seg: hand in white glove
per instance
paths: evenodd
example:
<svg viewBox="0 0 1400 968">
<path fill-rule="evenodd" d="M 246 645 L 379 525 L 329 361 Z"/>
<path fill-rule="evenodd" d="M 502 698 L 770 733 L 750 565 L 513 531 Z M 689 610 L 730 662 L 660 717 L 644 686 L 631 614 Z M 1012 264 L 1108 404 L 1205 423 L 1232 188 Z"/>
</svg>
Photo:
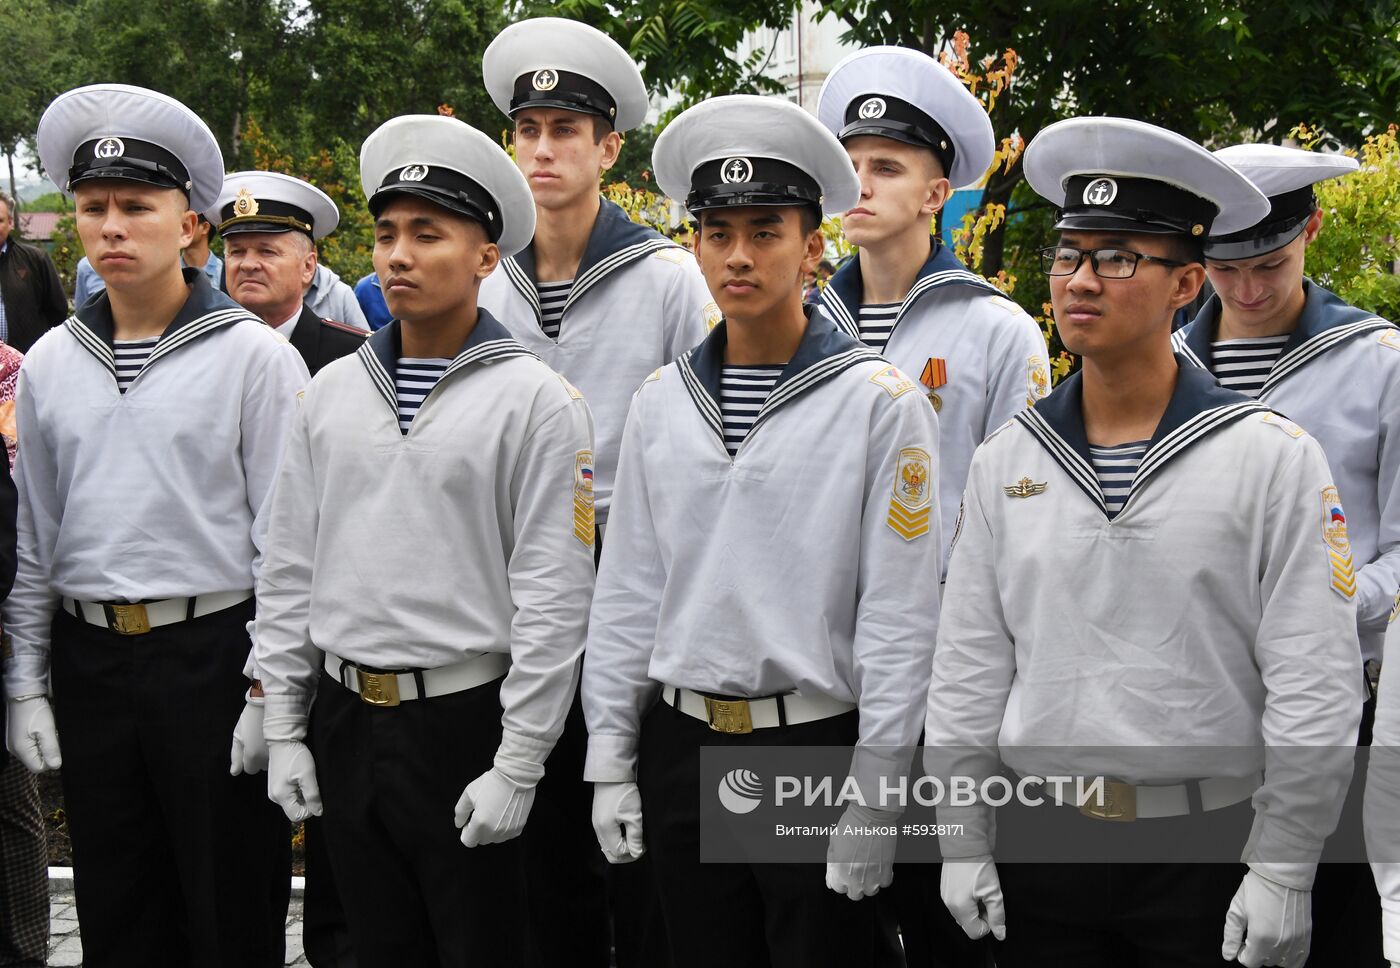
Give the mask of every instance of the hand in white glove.
<svg viewBox="0 0 1400 968">
<path fill-rule="evenodd" d="M 995 865 L 990 855 L 943 861 L 940 888 L 942 900 L 954 919 L 973 940 L 983 938 L 989 931 L 999 941 L 1006 938 L 1005 915 L 1002 891 Z"/>
<path fill-rule="evenodd" d="M 59 768 L 62 764 L 57 732 L 51 708 L 46 696 L 30 696 L 7 701 L 7 747 L 31 772 L 38 773 Z"/>
<path fill-rule="evenodd" d="M 1225 923 L 1222 955 L 1226 961 L 1238 960 L 1243 965 L 1254 968 L 1265 965 L 1302 966 L 1307 959 L 1310 947 L 1311 925 L 1311 892 L 1290 888 L 1274 882 L 1251 869 L 1245 876 L 1229 907 Z"/>
<path fill-rule="evenodd" d="M 520 784 L 493 767 L 468 784 L 455 806 L 455 823 L 458 828 L 462 828 L 461 841 L 467 847 L 504 842 L 518 836 L 523 830 L 535 798 L 535 787 Z"/>
<path fill-rule="evenodd" d="M 244 773 L 255 774 L 266 770 L 268 763 L 268 749 L 263 730 L 264 710 L 262 699 L 248 699 L 233 732 L 230 762 L 230 772 L 234 777 Z"/>
<path fill-rule="evenodd" d="M 269 742 L 268 793 L 270 799 L 281 806 L 288 818 L 294 822 L 303 821 L 309 817 L 321 815 L 323 808 L 316 776 L 313 756 L 305 744 L 298 740 L 275 740 Z"/>
<path fill-rule="evenodd" d="M 620 864 L 635 861 L 646 852 L 643 837 L 641 800 L 637 784 L 633 782 L 595 782 L 592 812 L 592 824 L 601 849 L 610 864 Z"/>
<path fill-rule="evenodd" d="M 897 836 L 892 827 L 898 820 L 898 813 L 852 805 L 843 813 L 829 842 L 826 869 L 826 885 L 838 894 L 846 895 L 853 901 L 875 894 L 892 882 Z"/>
</svg>

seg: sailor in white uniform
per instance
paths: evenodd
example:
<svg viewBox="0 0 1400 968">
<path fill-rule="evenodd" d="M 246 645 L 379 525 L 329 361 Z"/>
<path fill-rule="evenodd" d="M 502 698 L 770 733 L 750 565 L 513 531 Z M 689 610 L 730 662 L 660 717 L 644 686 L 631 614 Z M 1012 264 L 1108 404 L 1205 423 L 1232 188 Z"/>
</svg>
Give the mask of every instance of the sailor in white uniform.
<svg viewBox="0 0 1400 968">
<path fill-rule="evenodd" d="M 255 639 L 265 692 L 270 794 L 294 820 L 324 811 L 323 828 L 359 965 L 474 965 L 489 950 L 493 964 L 523 964 L 524 898 L 518 837 L 574 691 L 593 583 L 591 419 L 580 395 L 517 342 L 475 300 L 480 280 L 529 239 L 534 215 L 525 181 L 494 140 L 453 118 L 407 115 L 384 123 L 361 149 L 362 182 L 376 220 L 375 265 L 395 322 L 376 332 L 357 353 L 325 366 L 304 393 L 274 490 Z M 454 805 L 462 843 L 449 821 Z"/>
<path fill-rule="evenodd" d="M 937 470 L 946 551 L 973 451 L 989 433 L 1051 389 L 1046 341 L 1037 323 L 985 279 L 967 270 L 928 226 L 956 188 L 975 189 L 991 163 L 996 148 L 991 123 L 982 105 L 950 71 L 923 52 L 897 47 L 872 47 L 850 54 L 830 72 L 821 90 L 817 118 L 843 142 L 861 180 L 861 194 L 856 206 L 842 215 L 843 231 L 859 252 L 836 272 L 822 291 L 821 303 L 840 328 L 874 348 L 903 371 L 919 378 L 940 419 L 942 463 Z"/>
<path fill-rule="evenodd" d="M 222 156 L 208 127 L 184 105 L 154 91 L 107 83 L 70 90 L 51 103 L 38 124 L 37 148 L 45 170 L 76 203 L 77 230 L 106 290 L 41 339 L 26 356 L 17 395 L 20 570 L 5 610 L 9 747 L 34 771 L 61 766 L 87 964 L 280 965 L 283 961 L 289 846 L 285 820 L 266 801 L 262 778 L 228 775 L 229 741 L 250 684 L 243 676 L 269 489 L 307 370 L 292 345 L 179 261 L 201 211 L 211 207 L 223 180 Z"/>
<path fill-rule="evenodd" d="M 616 162 L 624 133 L 642 123 L 650 105 L 637 63 L 615 41 L 591 26 L 562 18 L 534 18 L 508 25 L 485 50 L 481 67 L 489 95 L 511 122 L 515 158 L 533 193 L 537 221 L 533 239 L 482 284 L 481 301 L 519 341 L 574 384 L 586 396 L 596 422 L 595 511 L 601 538 L 605 534 L 622 431 L 632 394 L 649 374 L 700 342 L 720 316 L 690 252 L 652 229 L 631 221 L 623 208 L 599 196 L 599 178 Z M 647 862 L 616 870 L 600 863 L 588 822 L 592 788 L 581 780 L 587 738 L 581 707 L 576 700 L 536 802 L 537 821 L 525 832 L 532 954 L 543 968 L 566 962 L 579 968 L 607 968 L 609 962 L 608 901 L 612 898 L 612 939 L 619 968 L 664 968 L 664 923 L 657 912 Z"/>
<path fill-rule="evenodd" d="M 711 965 L 718 946 L 735 965 L 871 964 L 876 950 L 898 942 L 879 925 L 870 895 L 890 882 L 894 837 L 832 838 L 824 887 L 820 865 L 700 864 L 698 762 L 703 746 L 857 745 L 858 750 L 912 746 L 920 730 L 917 692 L 926 684 L 938 613 L 939 523 L 932 474 L 938 463 L 936 415 L 914 382 L 801 300 L 801 279 L 821 257 L 820 213 L 846 211 L 858 196 L 858 180 L 836 138 L 795 105 L 777 99 L 737 96 L 711 99 L 681 114 L 659 138 L 653 155 L 658 184 L 700 218 L 697 258 L 725 318 L 701 345 L 647 379 L 635 396 L 624 435 L 617 492 L 591 617 L 582 689 L 590 733 L 586 778 L 595 783 L 594 822 L 603 851 L 617 862 L 642 854 L 644 825 L 676 966 Z M 875 824 L 884 812 L 852 806 L 845 820 Z"/>
<path fill-rule="evenodd" d="M 1382 909 L 1383 942 L 1384 958 L 1393 966 L 1400 965 L 1400 590 L 1396 591 L 1389 614 L 1384 649 L 1389 666 L 1382 665 L 1374 730 L 1365 797 L 1365 829 L 1372 870 Z"/>
<path fill-rule="evenodd" d="M 1240 174 L 1187 139 L 1140 121 L 1082 117 L 1047 127 L 1028 147 L 1025 166 L 1031 187 L 1061 209 L 1058 242 L 1042 252 L 1059 326 L 1068 348 L 1083 357 L 1083 370 L 993 434 L 974 456 L 950 564 L 926 722 L 928 767 L 947 767 L 940 751 L 967 747 L 994 750 L 1018 774 L 1100 776 L 1112 781 L 1105 801 L 1047 807 L 1066 832 L 1112 837 L 1112 820 L 1197 816 L 1202 823 L 1229 821 L 1234 804 L 1254 803 L 1254 825 L 1243 855 L 1249 871 L 1226 864 L 1009 864 L 997 875 L 990 807 L 940 808 L 940 818 L 964 824 L 963 834 L 942 837 L 944 903 L 971 936 L 996 935 L 998 965 L 1075 966 L 1146 957 L 1174 965 L 1303 964 L 1308 947 L 1310 887 L 1323 840 L 1335 826 L 1350 772 L 1350 757 L 1315 757 L 1308 772 L 1265 767 L 1265 745 L 1321 751 L 1351 743 L 1360 714 L 1360 673 L 1346 520 L 1321 447 L 1298 426 L 1210 377 L 1170 351 L 1171 315 L 1194 298 L 1203 280 L 1201 240 L 1255 224 L 1268 211 L 1267 199 Z M 1245 747 L 1227 757 L 1192 747 Z"/>
</svg>

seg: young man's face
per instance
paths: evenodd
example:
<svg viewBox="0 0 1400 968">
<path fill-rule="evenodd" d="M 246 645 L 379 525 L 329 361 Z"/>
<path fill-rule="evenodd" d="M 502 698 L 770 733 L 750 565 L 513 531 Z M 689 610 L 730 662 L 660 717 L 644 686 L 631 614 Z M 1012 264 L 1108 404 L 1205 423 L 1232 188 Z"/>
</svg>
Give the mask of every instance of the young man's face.
<svg viewBox="0 0 1400 968">
<path fill-rule="evenodd" d="M 567 208 L 598 192 L 600 175 L 614 164 L 621 146 L 621 136 L 609 129 L 601 139 L 597 139 L 595 126 L 603 123 L 594 116 L 556 108 L 540 108 L 521 111 L 514 116 L 514 142 L 516 163 L 526 178 L 537 205 L 544 209 Z"/>
<path fill-rule="evenodd" d="M 1226 310 L 1247 323 L 1265 324 L 1292 308 L 1292 300 L 1301 290 L 1304 273 L 1305 249 L 1318 236 L 1323 218 L 1319 209 L 1309 219 L 1302 233 L 1288 244 L 1274 251 L 1252 259 L 1221 261 L 1206 259 L 1207 273 Z"/>
<path fill-rule="evenodd" d="M 75 187 L 76 219 L 78 232 L 91 265 L 109 289 L 119 290 L 136 288 L 169 272 L 172 266 L 178 266 L 181 252 L 192 240 L 197 215 L 188 209 L 188 199 L 179 189 L 157 187 L 122 179 L 98 179 L 81 182 Z"/>
<path fill-rule="evenodd" d="M 388 308 L 395 318 L 407 323 L 436 318 L 459 311 L 468 302 L 473 304 L 482 279 L 494 269 L 499 259 L 499 250 L 478 223 L 418 197 L 402 194 L 389 201 L 376 219 L 373 261 Z"/>
<path fill-rule="evenodd" d="M 1166 339 L 1170 331 L 1170 319 L 1175 310 L 1189 303 L 1198 291 L 1205 274 L 1198 263 L 1177 267 L 1140 259 L 1130 278 L 1104 278 L 1095 274 L 1087 253 L 1075 273 L 1067 276 L 1051 275 L 1049 281 L 1057 329 L 1068 351 L 1089 358 L 1114 356 L 1157 339 Z M 1057 244 L 1086 250 L 1105 249 L 1129 250 L 1178 262 L 1181 254 L 1171 238 L 1159 235 L 1106 232 L 1063 231 Z"/>
<path fill-rule="evenodd" d="M 932 217 L 943 205 L 951 193 L 951 187 L 933 151 L 879 136 L 859 136 L 843 142 L 861 182 L 861 194 L 858 205 L 843 215 L 842 222 L 846 237 L 857 246 L 873 245 L 908 232 L 917 224 L 928 232 Z"/>
<path fill-rule="evenodd" d="M 803 210 L 795 206 L 750 206 L 712 209 L 701 213 L 695 252 L 705 279 L 722 313 L 729 319 L 755 320 L 781 309 L 786 301 L 799 299 L 802 282 L 818 263 L 823 253 L 823 239 L 819 230 L 803 231 Z"/>
<path fill-rule="evenodd" d="M 313 243 L 301 232 L 268 233 L 236 232 L 225 237 L 225 272 L 229 295 L 240 304 L 273 325 L 280 325 L 297 309 L 315 273 L 317 261 Z"/>
</svg>

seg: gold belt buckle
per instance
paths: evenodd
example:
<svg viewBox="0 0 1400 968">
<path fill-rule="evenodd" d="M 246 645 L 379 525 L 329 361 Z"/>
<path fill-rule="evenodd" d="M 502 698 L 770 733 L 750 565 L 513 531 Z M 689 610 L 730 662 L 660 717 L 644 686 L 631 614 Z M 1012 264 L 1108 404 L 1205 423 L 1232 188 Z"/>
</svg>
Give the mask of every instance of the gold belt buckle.
<svg viewBox="0 0 1400 968">
<path fill-rule="evenodd" d="M 729 734 L 752 734 L 753 728 L 749 705 L 746 700 L 724 701 L 704 697 L 709 727 L 718 732 Z"/>
<path fill-rule="evenodd" d="M 401 704 L 396 673 L 372 673 L 356 667 L 356 672 L 362 701 L 373 706 L 392 707 Z"/>
<path fill-rule="evenodd" d="M 148 633 L 152 630 L 145 604 L 135 603 L 133 604 L 121 604 L 103 605 L 109 628 L 116 633 L 123 635 L 135 635 Z"/>
<path fill-rule="evenodd" d="M 1091 818 L 1116 822 L 1131 822 L 1137 820 L 1136 803 L 1136 789 L 1133 785 L 1105 779 L 1103 790 L 1102 803 L 1091 794 L 1079 808 L 1080 814 Z"/>
</svg>

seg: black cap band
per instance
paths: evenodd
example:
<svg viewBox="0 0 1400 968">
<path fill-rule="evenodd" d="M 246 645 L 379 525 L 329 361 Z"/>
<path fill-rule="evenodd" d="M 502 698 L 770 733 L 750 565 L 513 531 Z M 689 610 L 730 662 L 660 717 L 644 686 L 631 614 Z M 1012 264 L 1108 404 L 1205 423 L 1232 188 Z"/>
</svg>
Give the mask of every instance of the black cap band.
<svg viewBox="0 0 1400 968">
<path fill-rule="evenodd" d="M 691 177 L 691 189 L 686 200 L 686 208 L 692 212 L 721 207 L 748 206 L 812 205 L 820 210 L 823 194 L 817 181 L 800 168 L 787 162 L 765 158 L 752 158 L 739 156 L 707 162 L 697 167 Z"/>
<path fill-rule="evenodd" d="M 155 144 L 133 138 L 110 136 L 85 142 L 75 150 L 72 164 L 68 172 L 68 190 L 83 181 L 101 178 L 130 180 L 167 188 L 177 188 L 189 195 L 192 185 L 187 168 L 174 154 Z"/>
<path fill-rule="evenodd" d="M 271 199 L 255 199 L 245 191 L 221 209 L 218 230 L 224 235 L 244 233 L 281 233 L 291 231 L 300 231 L 313 238 L 313 219 L 309 212 L 295 205 Z"/>
<path fill-rule="evenodd" d="M 1217 205 L 1188 191 L 1155 179 L 1099 175 L 1074 175 L 1067 180 L 1065 202 L 1055 226 L 1056 230 L 1119 231 L 1153 234 L 1183 234 L 1203 240 L 1219 210 Z"/>
<path fill-rule="evenodd" d="M 518 111 L 534 107 L 553 107 L 601 117 L 611 125 L 615 123 L 617 110 L 615 100 L 602 85 L 580 74 L 551 68 L 544 68 L 516 78 L 509 114 L 513 117 Z"/>
<path fill-rule="evenodd" d="M 867 135 L 884 137 L 932 150 L 940 162 L 945 174 L 951 170 L 955 156 L 955 144 L 940 124 L 928 114 L 908 102 L 888 95 L 866 94 L 852 99 L 848 104 L 839 138 L 843 143 L 850 138 Z"/>
<path fill-rule="evenodd" d="M 481 224 L 491 242 L 497 242 L 501 235 L 503 222 L 496 200 L 478 183 L 464 174 L 445 167 L 413 163 L 393 170 L 386 175 L 378 188 L 369 200 L 369 209 L 376 218 L 395 195 L 407 194 L 422 198 L 455 213 L 463 215 Z"/>
<path fill-rule="evenodd" d="M 1294 191 L 1270 197 L 1271 211 L 1264 220 L 1242 231 L 1208 239 L 1205 248 L 1205 255 L 1212 260 L 1227 261 L 1246 259 L 1267 254 L 1289 243 L 1298 236 L 1317 207 L 1312 185 Z"/>
</svg>

